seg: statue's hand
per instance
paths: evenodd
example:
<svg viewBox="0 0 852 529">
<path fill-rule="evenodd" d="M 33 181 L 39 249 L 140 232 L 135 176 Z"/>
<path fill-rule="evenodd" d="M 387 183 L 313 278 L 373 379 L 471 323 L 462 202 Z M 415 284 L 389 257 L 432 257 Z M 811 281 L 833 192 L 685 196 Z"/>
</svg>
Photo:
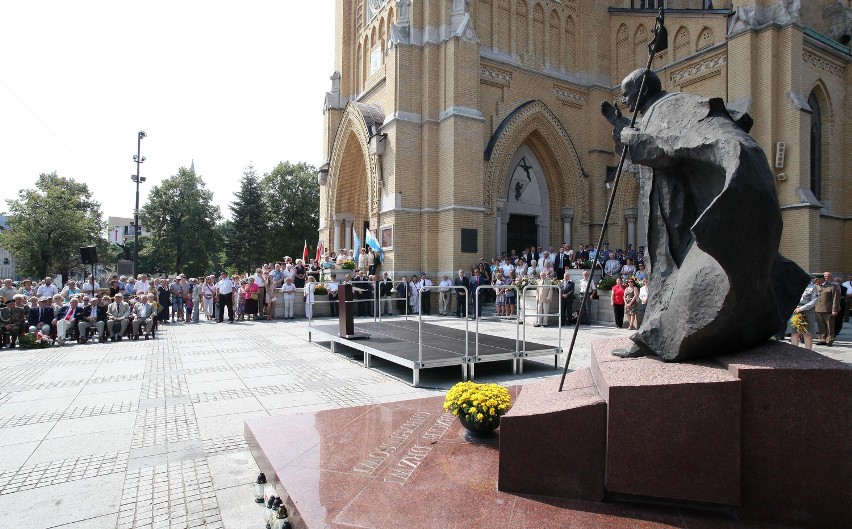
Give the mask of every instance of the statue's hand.
<svg viewBox="0 0 852 529">
<path fill-rule="evenodd" d="M 616 126 L 617 122 L 622 119 L 622 115 L 620 109 L 616 106 L 612 105 L 609 101 L 605 101 L 601 103 L 601 111 L 602 115 L 606 118 L 609 123 Z"/>
</svg>

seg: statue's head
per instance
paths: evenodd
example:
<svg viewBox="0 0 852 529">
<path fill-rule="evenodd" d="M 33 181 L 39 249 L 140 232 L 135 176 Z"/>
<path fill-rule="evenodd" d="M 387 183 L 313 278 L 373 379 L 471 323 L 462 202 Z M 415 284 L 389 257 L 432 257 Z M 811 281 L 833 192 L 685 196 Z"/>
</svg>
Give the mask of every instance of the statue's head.
<svg viewBox="0 0 852 529">
<path fill-rule="evenodd" d="M 642 77 L 645 72 L 645 68 L 640 68 L 630 73 L 622 82 L 622 99 L 630 111 L 634 112 L 637 107 L 641 109 L 650 98 L 662 91 L 662 87 L 660 79 L 652 70 L 648 71 L 646 83 L 642 95 L 639 94 L 642 81 Z"/>
</svg>

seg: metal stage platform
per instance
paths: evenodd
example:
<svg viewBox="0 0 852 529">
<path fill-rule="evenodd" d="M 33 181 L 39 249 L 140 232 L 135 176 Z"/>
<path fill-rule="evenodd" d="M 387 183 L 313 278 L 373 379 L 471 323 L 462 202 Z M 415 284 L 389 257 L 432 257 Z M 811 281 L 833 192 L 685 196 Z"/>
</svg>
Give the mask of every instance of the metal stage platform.
<svg viewBox="0 0 852 529">
<path fill-rule="evenodd" d="M 369 338 L 346 339 L 339 336 L 339 325 L 316 325 L 309 328 L 309 340 L 329 341 L 331 351 L 335 352 L 336 343 L 364 353 L 364 366 L 369 368 L 373 356 L 413 370 L 412 384 L 419 386 L 419 369 L 461 365 L 463 381 L 474 377 L 475 363 L 512 360 L 513 375 L 523 371 L 523 359 L 530 357 L 554 355 L 554 367 L 557 367 L 559 347 L 472 332 L 414 320 L 385 320 L 380 322 L 355 322 L 355 332 L 369 334 Z M 420 339 L 422 332 L 422 347 Z"/>
</svg>

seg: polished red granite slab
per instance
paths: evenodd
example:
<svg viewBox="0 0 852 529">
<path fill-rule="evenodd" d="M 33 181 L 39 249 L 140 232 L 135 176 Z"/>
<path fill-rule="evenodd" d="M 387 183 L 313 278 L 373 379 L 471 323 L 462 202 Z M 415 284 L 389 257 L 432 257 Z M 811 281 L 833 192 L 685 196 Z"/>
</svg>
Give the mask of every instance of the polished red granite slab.
<svg viewBox="0 0 852 529">
<path fill-rule="evenodd" d="M 558 391 L 560 379 L 556 377 L 526 386 L 508 414 L 501 419 L 500 459 L 498 489 L 507 492 L 519 492 L 595 501 L 602 501 L 605 496 L 607 416 L 607 405 L 596 386 L 590 370 L 586 368 L 567 374 L 562 392 Z"/>
<path fill-rule="evenodd" d="M 736 506 L 740 504 L 740 475 L 741 381 L 725 368 L 711 362 L 665 363 L 656 357 L 622 359 L 612 355 L 613 350 L 626 347 L 631 343 L 626 338 L 621 340 L 600 340 L 593 343 L 591 370 L 601 394 L 607 399 L 608 411 L 606 455 L 606 489 L 610 492 L 679 501 Z"/>
<path fill-rule="evenodd" d="M 478 444 L 467 440 L 457 420 L 442 410 L 443 397 L 431 398 L 289 416 L 249 419 L 244 431 L 257 463 L 284 496 L 295 528 L 498 528 L 604 528 L 643 529 L 686 528 L 687 513 L 671 508 L 559 499 L 545 496 L 517 495 L 498 491 L 499 436 Z M 723 517 L 700 514 L 702 528 L 748 527 Z M 570 447 L 565 445 L 563 457 L 571 457 Z"/>
<path fill-rule="evenodd" d="M 849 366 L 806 349 L 779 342 L 769 342 L 746 352 L 720 357 L 715 360 L 742 380 L 742 516 L 751 518 L 781 521 L 816 527 L 852 527 L 852 370 Z"/>
</svg>

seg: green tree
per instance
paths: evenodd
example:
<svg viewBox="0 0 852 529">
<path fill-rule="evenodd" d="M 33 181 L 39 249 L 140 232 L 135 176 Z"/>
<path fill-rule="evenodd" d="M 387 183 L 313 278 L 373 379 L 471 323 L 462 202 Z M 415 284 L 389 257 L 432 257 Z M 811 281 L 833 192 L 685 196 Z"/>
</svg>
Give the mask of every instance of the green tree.
<svg viewBox="0 0 852 529">
<path fill-rule="evenodd" d="M 270 222 L 267 202 L 264 198 L 259 178 L 253 166 L 249 165 L 245 168 L 235 200 L 230 206 L 231 220 L 225 246 L 226 257 L 225 262 L 228 267 L 243 272 L 252 271 L 266 259 L 267 253 L 268 230 Z"/>
<path fill-rule="evenodd" d="M 181 167 L 177 174 L 171 176 L 152 189 L 148 201 L 140 211 L 140 222 L 150 233 L 149 239 L 141 251 L 149 265 L 161 270 L 167 273 L 184 273 L 195 276 L 212 273 L 222 242 L 215 224 L 221 219 L 219 208 L 212 203 L 212 192 L 206 188 L 202 178 L 185 167 Z"/>
<path fill-rule="evenodd" d="M 7 200 L 9 229 L 0 234 L 0 245 L 8 249 L 18 260 L 21 274 L 44 278 L 49 273 L 61 273 L 65 276 L 80 264 L 80 246 L 97 245 L 100 255 L 105 255 L 108 243 L 103 235 L 105 228 L 99 203 L 94 200 L 87 185 L 69 178 L 60 177 L 55 172 L 40 175 L 33 189 L 20 190 L 18 199 Z"/>
<path fill-rule="evenodd" d="M 305 240 L 313 248 L 316 243 L 319 223 L 319 187 L 316 177 L 316 168 L 303 162 L 292 164 L 288 162 L 281 162 L 269 173 L 265 174 L 261 182 L 272 218 L 269 230 L 269 244 L 267 261 L 280 260 L 283 256 L 288 255 L 294 258 L 301 257 Z"/>
</svg>

